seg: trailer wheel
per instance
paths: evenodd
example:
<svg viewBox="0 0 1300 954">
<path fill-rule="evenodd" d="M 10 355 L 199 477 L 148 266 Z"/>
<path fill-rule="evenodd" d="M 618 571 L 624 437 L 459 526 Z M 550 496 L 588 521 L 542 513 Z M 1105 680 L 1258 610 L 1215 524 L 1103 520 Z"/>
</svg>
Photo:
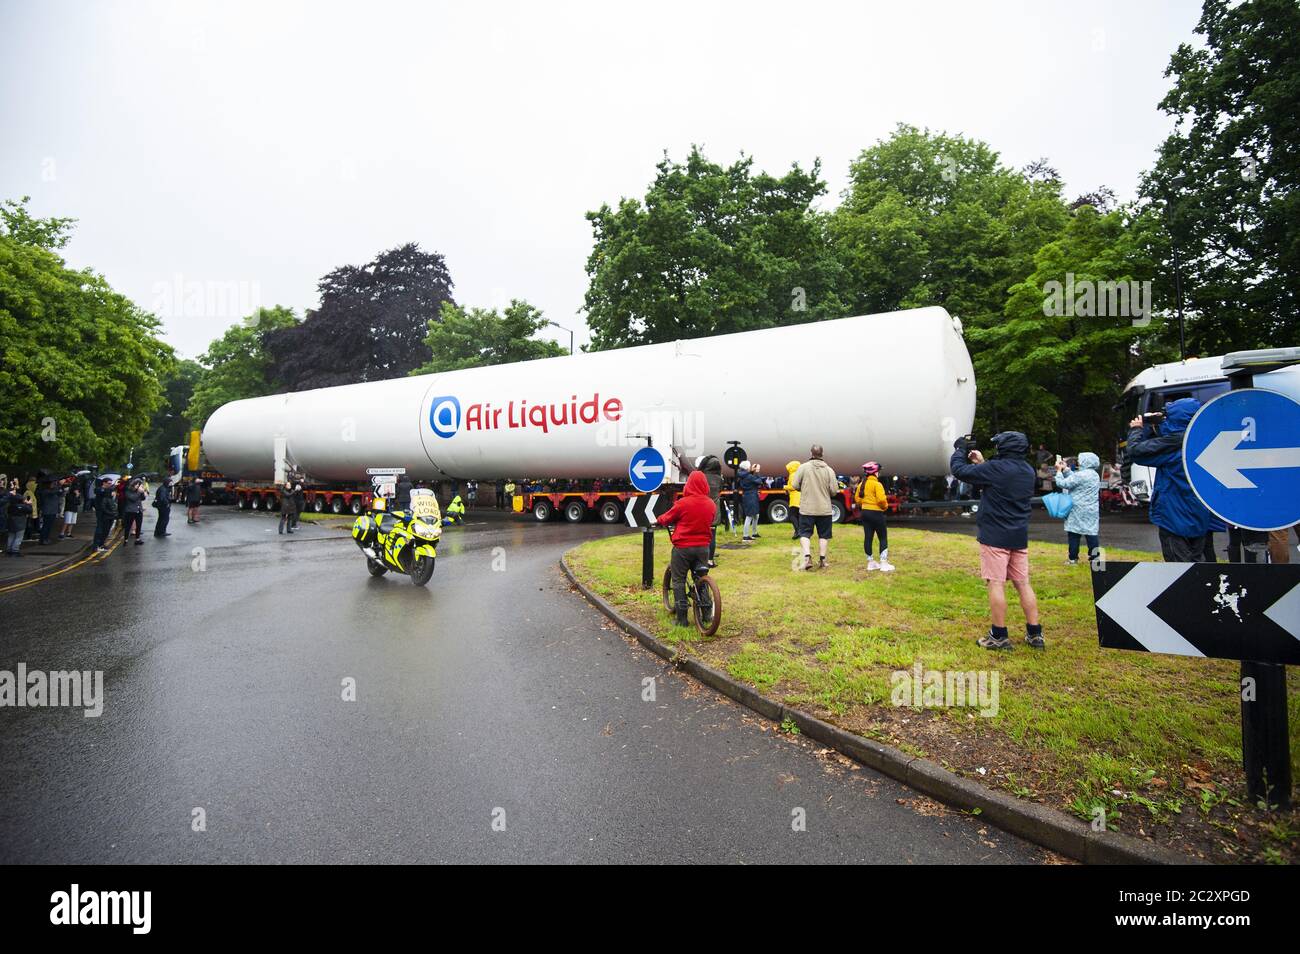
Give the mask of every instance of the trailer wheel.
<svg viewBox="0 0 1300 954">
<path fill-rule="evenodd" d="M 777 498 L 770 501 L 766 509 L 766 515 L 769 522 L 774 523 L 783 523 L 788 521 L 789 517 L 789 508 L 787 499 Z"/>
<path fill-rule="evenodd" d="M 351 515 L 360 515 L 364 510 L 363 502 L 361 496 L 354 496 L 351 501 L 349 507 Z"/>
<path fill-rule="evenodd" d="M 325 499 L 320 495 L 314 495 L 311 506 L 314 513 L 322 513 L 325 509 Z"/>
<path fill-rule="evenodd" d="M 554 508 L 549 500 L 543 498 L 534 501 L 532 511 L 535 518 L 538 522 L 545 522 L 552 518 Z"/>
<path fill-rule="evenodd" d="M 249 508 L 254 511 L 259 510 L 261 505 L 260 495 L 254 494 L 249 496 Z"/>
<path fill-rule="evenodd" d="M 845 514 L 844 508 L 841 502 L 837 499 L 832 501 L 831 505 L 832 509 L 831 519 L 833 523 L 839 523 L 843 522 Z"/>
<path fill-rule="evenodd" d="M 587 507 L 581 500 L 571 500 L 564 505 L 563 512 L 566 520 L 571 523 L 579 523 L 583 521 L 587 514 Z"/>
<path fill-rule="evenodd" d="M 245 510 L 249 508 L 249 502 L 247 496 L 240 494 L 237 499 L 237 508 L 240 510 Z"/>
<path fill-rule="evenodd" d="M 342 514 L 344 511 L 344 499 L 340 496 L 336 496 L 331 499 L 329 504 L 330 510 L 333 514 Z"/>
<path fill-rule="evenodd" d="M 606 500 L 601 505 L 599 511 L 600 520 L 604 523 L 609 524 L 617 523 L 621 521 L 623 514 L 621 506 L 617 501 L 611 500 Z"/>
</svg>

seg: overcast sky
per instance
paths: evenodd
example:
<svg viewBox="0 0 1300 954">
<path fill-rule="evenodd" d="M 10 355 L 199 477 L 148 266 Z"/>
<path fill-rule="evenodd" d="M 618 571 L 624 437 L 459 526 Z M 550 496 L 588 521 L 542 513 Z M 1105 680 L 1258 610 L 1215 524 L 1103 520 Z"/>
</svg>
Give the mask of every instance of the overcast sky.
<svg viewBox="0 0 1300 954">
<path fill-rule="evenodd" d="M 48 2 L 0 0 L 0 199 L 30 194 L 35 213 L 79 218 L 67 258 L 103 273 L 117 289 L 165 318 L 166 337 L 185 356 L 195 356 L 251 305 L 316 306 L 316 281 L 327 271 L 410 240 L 445 254 L 460 304 L 487 306 L 523 297 L 586 340 L 580 310 L 591 234 L 584 212 L 644 192 L 664 150 L 681 159 L 693 142 L 724 164 L 744 151 L 769 172 L 821 159 L 832 205 L 844 187 L 850 160 L 901 122 L 986 140 L 1014 167 L 1044 155 L 1061 171 L 1070 197 L 1104 184 L 1128 199 L 1171 123 L 1156 109 L 1169 84 L 1162 74 L 1177 43 L 1192 40 L 1199 2 L 863 3 L 532 3 Z"/>
</svg>

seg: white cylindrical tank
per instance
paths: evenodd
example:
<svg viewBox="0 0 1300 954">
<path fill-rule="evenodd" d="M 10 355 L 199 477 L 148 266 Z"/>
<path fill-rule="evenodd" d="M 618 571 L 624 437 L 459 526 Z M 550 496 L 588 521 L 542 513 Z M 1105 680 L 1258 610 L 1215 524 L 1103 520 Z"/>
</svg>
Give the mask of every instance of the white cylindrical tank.
<svg viewBox="0 0 1300 954">
<path fill-rule="evenodd" d="M 630 455 L 653 435 L 655 445 L 689 455 L 724 453 L 730 441 L 740 441 L 748 457 L 774 475 L 784 475 L 786 461 L 807 458 L 810 444 L 822 444 L 827 461 L 840 473 L 853 474 L 869 459 L 878 461 L 886 473 L 926 475 L 945 473 L 954 438 L 970 431 L 977 399 L 972 365 L 957 322 L 943 308 L 933 307 L 532 361 L 232 401 L 210 416 L 202 436 L 208 461 L 227 476 L 261 480 L 273 476 L 276 438 L 284 438 L 288 460 L 320 481 L 362 480 L 368 467 L 403 466 L 416 479 L 581 478 L 626 475 Z"/>
</svg>

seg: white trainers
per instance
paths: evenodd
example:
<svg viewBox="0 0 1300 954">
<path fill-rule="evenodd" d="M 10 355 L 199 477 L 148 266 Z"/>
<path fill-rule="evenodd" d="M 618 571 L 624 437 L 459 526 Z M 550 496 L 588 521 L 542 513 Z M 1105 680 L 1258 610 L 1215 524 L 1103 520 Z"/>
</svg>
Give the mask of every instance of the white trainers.
<svg viewBox="0 0 1300 954">
<path fill-rule="evenodd" d="M 891 572 L 895 570 L 895 566 L 887 561 L 882 561 L 879 565 L 879 569 L 883 572 Z"/>
<path fill-rule="evenodd" d="M 873 557 L 868 563 L 867 568 L 868 571 L 873 571 L 881 569 L 881 564 L 877 562 Z"/>
</svg>

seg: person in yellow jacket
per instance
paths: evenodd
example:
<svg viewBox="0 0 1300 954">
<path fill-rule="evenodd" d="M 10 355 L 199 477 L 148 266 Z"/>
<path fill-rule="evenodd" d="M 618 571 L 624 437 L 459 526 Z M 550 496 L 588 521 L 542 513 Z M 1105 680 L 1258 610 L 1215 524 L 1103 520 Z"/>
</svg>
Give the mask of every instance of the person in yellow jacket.
<svg viewBox="0 0 1300 954">
<path fill-rule="evenodd" d="M 790 460 L 786 466 L 788 475 L 786 483 L 788 498 L 788 504 L 790 520 L 792 527 L 792 540 L 799 540 L 800 491 L 791 487 L 794 475 L 799 467 L 801 462 L 797 460 Z"/>
<path fill-rule="evenodd" d="M 880 468 L 877 462 L 869 461 L 863 465 L 864 477 L 859 483 L 854 494 L 854 500 L 861 512 L 864 535 L 864 549 L 868 562 L 867 571 L 879 570 L 891 573 L 895 568 L 888 560 L 888 541 L 885 515 L 888 508 L 888 500 L 884 489 L 877 476 Z M 879 537 L 880 549 L 880 562 L 874 558 L 873 537 Z"/>
<path fill-rule="evenodd" d="M 457 493 L 448 505 L 444 514 L 444 525 L 460 524 L 464 522 L 466 508 L 461 496 Z"/>
</svg>

